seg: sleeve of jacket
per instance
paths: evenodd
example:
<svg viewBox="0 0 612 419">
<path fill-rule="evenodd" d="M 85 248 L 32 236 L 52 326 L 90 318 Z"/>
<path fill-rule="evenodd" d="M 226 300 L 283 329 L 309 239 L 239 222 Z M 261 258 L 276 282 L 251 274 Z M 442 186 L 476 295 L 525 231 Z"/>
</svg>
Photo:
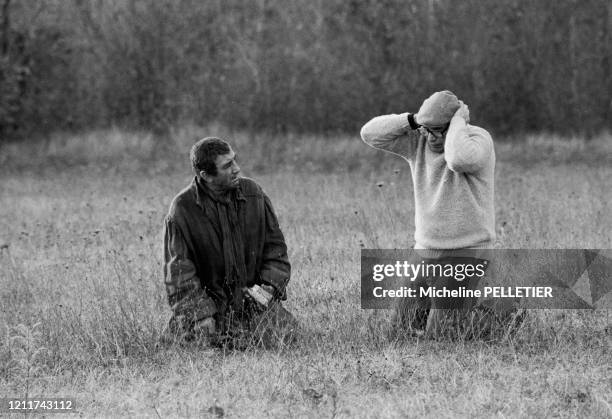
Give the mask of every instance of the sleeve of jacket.
<svg viewBox="0 0 612 419">
<path fill-rule="evenodd" d="M 175 316 L 180 317 L 188 323 L 192 323 L 211 316 L 217 312 L 216 305 L 214 301 L 201 286 L 200 279 L 196 274 L 196 270 L 183 235 L 177 223 L 166 217 L 164 228 L 164 271 L 165 285 L 170 306 Z"/>
<path fill-rule="evenodd" d="M 473 126 L 468 126 L 464 119 L 458 116 L 454 116 L 451 121 L 447 135 L 444 154 L 447 165 L 450 170 L 460 173 L 474 173 L 480 171 L 491 161 L 491 157 L 494 152 L 492 139 L 489 133 L 485 130 L 481 128 Z"/>
<path fill-rule="evenodd" d="M 412 129 L 408 120 L 408 113 L 403 113 L 378 116 L 366 123 L 362 128 L 360 132 L 361 137 L 364 142 L 372 147 L 384 150 L 400 156 L 406 159 L 410 159 L 414 155 L 417 145 L 417 141 L 420 135 L 417 129 Z"/>
<path fill-rule="evenodd" d="M 291 267 L 289 262 L 285 240 L 270 200 L 264 192 L 265 220 L 266 226 L 262 261 L 260 275 L 262 283 L 273 286 L 277 292 L 280 299 L 286 300 L 286 287 L 290 279 Z"/>
</svg>

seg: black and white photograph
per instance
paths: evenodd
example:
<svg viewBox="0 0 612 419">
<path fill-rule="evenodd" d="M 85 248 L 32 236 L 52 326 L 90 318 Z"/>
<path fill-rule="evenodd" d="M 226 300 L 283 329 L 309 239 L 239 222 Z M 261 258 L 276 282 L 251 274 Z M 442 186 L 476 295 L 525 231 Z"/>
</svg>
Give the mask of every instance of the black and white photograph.
<svg viewBox="0 0 612 419">
<path fill-rule="evenodd" d="M 603 0 L 0 0 L 0 417 L 243 418 L 612 418 L 612 1 Z"/>
</svg>

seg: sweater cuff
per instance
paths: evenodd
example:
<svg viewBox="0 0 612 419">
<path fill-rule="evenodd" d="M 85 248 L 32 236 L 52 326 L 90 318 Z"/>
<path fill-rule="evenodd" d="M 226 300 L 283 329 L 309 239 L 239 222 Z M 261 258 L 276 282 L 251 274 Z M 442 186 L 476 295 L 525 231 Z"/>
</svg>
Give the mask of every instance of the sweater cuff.
<svg viewBox="0 0 612 419">
<path fill-rule="evenodd" d="M 407 118 L 411 129 L 414 130 L 419 128 L 421 126 L 415 121 L 414 114 L 408 112 Z"/>
</svg>

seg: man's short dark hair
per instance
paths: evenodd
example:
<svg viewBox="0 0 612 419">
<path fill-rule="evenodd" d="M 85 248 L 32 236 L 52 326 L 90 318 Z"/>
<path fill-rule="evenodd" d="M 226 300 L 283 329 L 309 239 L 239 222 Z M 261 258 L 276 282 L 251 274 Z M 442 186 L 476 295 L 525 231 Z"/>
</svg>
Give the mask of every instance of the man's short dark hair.
<svg viewBox="0 0 612 419">
<path fill-rule="evenodd" d="M 196 142 L 192 147 L 190 153 L 190 158 L 193 170 L 197 173 L 203 170 L 209 175 L 213 176 L 217 176 L 217 168 L 215 163 L 217 156 L 229 153 L 231 149 L 229 143 L 217 137 L 206 137 Z"/>
</svg>

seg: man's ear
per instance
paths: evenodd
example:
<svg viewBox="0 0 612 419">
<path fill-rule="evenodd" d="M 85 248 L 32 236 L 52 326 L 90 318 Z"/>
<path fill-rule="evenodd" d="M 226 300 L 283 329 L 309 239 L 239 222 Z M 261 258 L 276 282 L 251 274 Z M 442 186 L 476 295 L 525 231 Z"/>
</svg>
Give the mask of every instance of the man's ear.
<svg viewBox="0 0 612 419">
<path fill-rule="evenodd" d="M 208 182 L 209 182 L 209 177 L 207 173 L 203 170 L 201 170 L 198 174 L 203 181 Z"/>
</svg>

